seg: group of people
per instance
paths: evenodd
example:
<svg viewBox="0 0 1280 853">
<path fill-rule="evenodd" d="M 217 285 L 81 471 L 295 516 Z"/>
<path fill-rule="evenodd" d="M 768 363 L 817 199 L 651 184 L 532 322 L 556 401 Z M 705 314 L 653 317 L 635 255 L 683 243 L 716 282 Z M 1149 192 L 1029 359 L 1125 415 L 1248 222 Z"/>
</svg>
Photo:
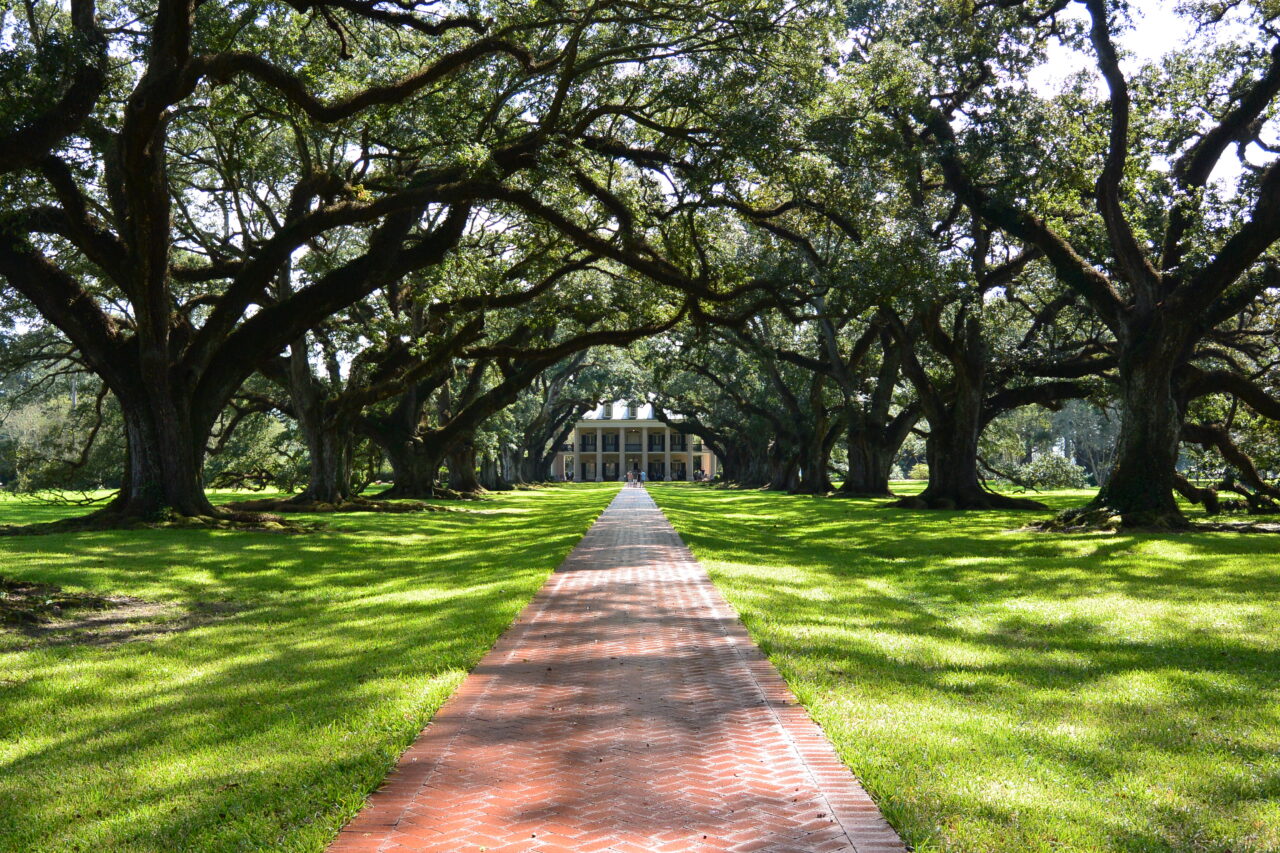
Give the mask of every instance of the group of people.
<svg viewBox="0 0 1280 853">
<path fill-rule="evenodd" d="M 643 471 L 629 469 L 626 472 L 625 478 L 627 487 L 641 487 L 643 483 L 647 482 L 647 472 Z"/>
</svg>

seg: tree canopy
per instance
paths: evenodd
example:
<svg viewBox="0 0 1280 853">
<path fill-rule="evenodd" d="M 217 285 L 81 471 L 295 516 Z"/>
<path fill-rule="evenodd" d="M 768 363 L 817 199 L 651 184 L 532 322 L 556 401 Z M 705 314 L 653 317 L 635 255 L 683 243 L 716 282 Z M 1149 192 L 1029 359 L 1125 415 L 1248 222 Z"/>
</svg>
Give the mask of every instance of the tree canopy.
<svg viewBox="0 0 1280 853">
<path fill-rule="evenodd" d="M 674 428 L 700 437 L 717 454 L 726 480 L 814 493 L 885 494 L 904 450 L 928 462 L 928 488 L 906 506 L 976 508 L 1034 504 L 994 494 L 986 479 L 1053 479 L 1060 458 L 1101 487 L 1096 499 L 1063 522 L 1184 525 L 1175 492 L 1210 509 L 1278 509 L 1276 323 L 1280 228 L 1280 8 L 1259 0 L 1155 8 L 1110 0 L 987 2 L 475 2 L 344 0 L 210 4 L 33 0 L 0 10 L 0 369 L 0 477 L 35 485 L 109 483 L 120 493 L 93 523 L 226 516 L 204 496 L 212 477 L 289 466 L 299 495 L 270 509 L 349 503 L 374 475 L 393 479 L 386 498 L 462 493 L 544 478 L 570 424 L 601 399 L 646 395 Z M 1163 51 L 1131 51 L 1153 15 L 1189 34 Z M 288 452 L 263 451 L 264 435 L 288 436 Z"/>
</svg>

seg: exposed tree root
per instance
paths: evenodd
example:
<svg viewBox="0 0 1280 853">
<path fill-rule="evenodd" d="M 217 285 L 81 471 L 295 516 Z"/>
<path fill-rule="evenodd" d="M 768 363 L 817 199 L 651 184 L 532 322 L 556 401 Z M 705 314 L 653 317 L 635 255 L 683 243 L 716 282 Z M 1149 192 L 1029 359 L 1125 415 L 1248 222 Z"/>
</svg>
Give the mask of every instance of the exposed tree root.
<svg viewBox="0 0 1280 853">
<path fill-rule="evenodd" d="M 393 486 L 389 489 L 379 494 L 376 500 L 383 501 L 414 501 L 437 500 L 476 501 L 486 500 L 483 491 L 477 492 L 465 492 L 453 490 L 445 487 L 435 487 L 428 490 L 416 490 L 400 489 Z"/>
<path fill-rule="evenodd" d="M 861 491 L 851 490 L 847 491 L 842 489 L 836 491 L 829 496 L 833 498 L 883 499 L 897 497 L 894 493 L 888 490 L 880 491 Z"/>
<path fill-rule="evenodd" d="M 1121 513 L 1113 508 L 1088 506 L 1061 513 L 1049 520 L 1030 525 L 1029 529 L 1045 532 L 1073 533 L 1092 532 L 1145 532 L 1168 533 L 1195 532 L 1280 533 L 1280 522 L 1238 521 L 1198 522 L 1190 520 L 1180 513 Z"/>
<path fill-rule="evenodd" d="M 193 529 L 232 530 L 297 534 L 311 532 L 317 529 L 317 525 L 307 525 L 289 521 L 276 514 L 215 508 L 214 514 L 184 515 L 169 511 L 159 516 L 148 517 L 109 507 L 90 514 L 51 522 L 27 525 L 0 525 L 0 536 L 21 536 L 140 529 Z"/>
<path fill-rule="evenodd" d="M 984 492 L 976 495 L 954 496 L 931 496 L 926 493 L 916 496 L 908 496 L 895 501 L 888 505 L 895 508 L 921 510 L 1045 510 L 1049 507 L 1038 501 L 1026 498 L 1018 498 L 992 493 Z"/>
<path fill-rule="evenodd" d="M 398 513 L 433 512 L 450 511 L 446 508 L 418 501 L 394 501 L 356 497 L 338 502 L 329 502 L 309 500 L 300 500 L 296 498 L 276 499 L 260 499 L 237 502 L 236 507 L 249 511 L 271 513 L 311 513 L 315 514 L 357 512 Z"/>
<path fill-rule="evenodd" d="M 1048 532 L 1074 533 L 1096 531 L 1137 531 L 1141 530 L 1163 532 L 1185 531 L 1194 529 L 1192 522 L 1179 512 L 1157 511 L 1126 513 L 1111 507 L 1090 505 L 1060 513 L 1051 519 L 1032 525 L 1032 529 Z"/>
</svg>

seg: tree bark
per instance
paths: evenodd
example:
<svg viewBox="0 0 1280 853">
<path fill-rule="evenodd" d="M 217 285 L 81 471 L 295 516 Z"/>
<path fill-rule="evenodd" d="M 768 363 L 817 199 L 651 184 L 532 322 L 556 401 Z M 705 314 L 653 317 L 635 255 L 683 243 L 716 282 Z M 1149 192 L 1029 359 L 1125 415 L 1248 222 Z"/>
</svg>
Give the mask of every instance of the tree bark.
<svg viewBox="0 0 1280 853">
<path fill-rule="evenodd" d="M 352 469 L 355 443 L 354 424 L 334 411 L 323 384 L 313 376 L 305 338 L 291 345 L 288 360 L 287 388 L 294 413 L 307 445 L 309 460 L 308 483 L 304 490 L 290 500 L 295 504 L 339 504 L 352 498 Z"/>
<path fill-rule="evenodd" d="M 445 451 L 433 443 L 424 442 L 409 436 L 400 440 L 378 441 L 391 465 L 393 473 L 393 485 L 379 496 L 385 499 L 427 499 L 437 496 L 439 472 L 445 460 Z"/>
<path fill-rule="evenodd" d="M 848 454 L 848 472 L 839 492 L 845 495 L 890 496 L 889 480 L 896 455 L 920 416 L 918 405 L 914 404 L 892 417 L 893 391 L 899 380 L 903 359 L 901 345 L 887 328 L 879 333 L 882 354 L 875 385 L 869 400 L 863 403 L 850 376 L 844 375 L 842 383 L 846 424 L 846 439 Z"/>
<path fill-rule="evenodd" d="M 512 484 L 504 477 L 501 460 L 487 453 L 482 456 L 480 463 L 479 481 L 484 489 L 492 491 L 508 491 L 512 489 Z"/>
<path fill-rule="evenodd" d="M 302 427 L 309 455 L 309 474 L 307 487 L 291 500 L 296 503 L 321 503 L 336 504 L 353 498 L 352 477 L 355 437 L 351 425 L 334 419 L 325 419 L 319 423 L 298 419 Z"/>
<path fill-rule="evenodd" d="M 799 462 L 796 450 L 776 439 L 770 447 L 768 453 L 768 466 L 769 478 L 765 488 L 772 491 L 796 491 L 799 486 Z"/>
<path fill-rule="evenodd" d="M 195 417 L 189 400 L 181 396 L 168 396 L 143 386 L 117 393 L 123 416 L 127 451 L 127 467 L 120 494 L 102 514 L 148 521 L 164 521 L 171 515 L 202 517 L 218 514 L 205 495 L 202 478 L 203 454 L 211 427 Z"/>
<path fill-rule="evenodd" d="M 848 473 L 839 490 L 842 494 L 874 496 L 891 496 L 889 484 L 894 459 L 905 438 L 905 434 L 897 440 L 863 424 L 855 424 L 847 429 L 848 463 Z"/>
<path fill-rule="evenodd" d="M 478 494 L 484 490 L 477 476 L 478 459 L 473 436 L 467 435 L 460 438 L 450 449 L 447 454 L 447 463 L 449 474 L 448 485 L 451 490 L 465 494 Z"/>
<path fill-rule="evenodd" d="M 1119 363 L 1119 396 L 1121 420 L 1116 459 L 1109 476 L 1094 500 L 1085 508 L 1085 512 L 1105 511 L 1120 515 L 1125 526 L 1184 526 L 1188 523 L 1175 501 L 1176 469 L 1184 416 L 1174 389 L 1174 374 L 1181 361 L 1180 336 L 1158 323 L 1156 327 L 1122 342 Z"/>
</svg>

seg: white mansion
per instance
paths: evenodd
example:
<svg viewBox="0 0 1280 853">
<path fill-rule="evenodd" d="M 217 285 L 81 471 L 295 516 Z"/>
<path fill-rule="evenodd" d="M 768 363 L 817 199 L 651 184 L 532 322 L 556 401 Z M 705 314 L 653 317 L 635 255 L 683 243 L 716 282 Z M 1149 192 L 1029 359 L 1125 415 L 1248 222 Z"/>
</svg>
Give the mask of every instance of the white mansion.
<svg viewBox="0 0 1280 853">
<path fill-rule="evenodd" d="M 716 458 L 698 438 L 681 434 L 654 418 L 652 404 L 614 403 L 601 405 L 580 420 L 558 452 L 553 465 L 553 473 L 558 479 L 578 481 L 606 481 L 623 479 L 627 470 L 647 472 L 648 479 L 653 481 L 711 479 L 716 473 Z"/>
</svg>

